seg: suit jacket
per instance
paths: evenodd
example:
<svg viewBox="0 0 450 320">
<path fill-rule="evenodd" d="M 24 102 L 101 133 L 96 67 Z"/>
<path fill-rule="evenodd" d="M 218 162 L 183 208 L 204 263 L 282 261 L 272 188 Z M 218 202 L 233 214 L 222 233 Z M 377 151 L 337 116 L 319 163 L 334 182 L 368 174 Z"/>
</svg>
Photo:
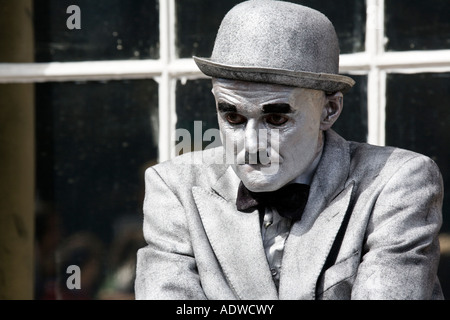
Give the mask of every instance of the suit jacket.
<svg viewBox="0 0 450 320">
<path fill-rule="evenodd" d="M 148 246 L 138 250 L 135 289 L 137 299 L 353 299 L 443 299 L 437 275 L 439 256 L 438 234 L 442 220 L 443 181 L 438 168 L 432 160 L 422 155 L 397 148 L 381 147 L 346 141 L 330 129 L 326 134 L 324 151 L 310 187 L 310 195 L 302 219 L 294 224 L 285 245 L 279 291 L 274 284 L 264 251 L 260 230 L 259 212 L 245 213 L 237 211 L 235 203 L 239 180 L 230 166 L 223 164 L 202 164 L 191 160 L 197 156 L 205 159 L 222 148 L 187 154 L 149 168 L 146 172 L 146 189 L 143 229 Z"/>
</svg>

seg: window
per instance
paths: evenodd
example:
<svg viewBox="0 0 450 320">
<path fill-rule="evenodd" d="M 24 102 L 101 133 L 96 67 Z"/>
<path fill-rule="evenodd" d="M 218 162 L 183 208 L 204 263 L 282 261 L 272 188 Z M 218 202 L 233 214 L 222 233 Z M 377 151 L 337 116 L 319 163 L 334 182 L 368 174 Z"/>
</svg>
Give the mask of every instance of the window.
<svg viewBox="0 0 450 320">
<path fill-rule="evenodd" d="M 148 59 L 157 59 L 159 55 L 159 25 L 158 0 L 134 1 L 132 6 L 123 0 L 98 1 L 80 0 L 76 1 L 66 0 L 34 0 L 35 29 L 35 62 L 45 62 L 58 61 L 62 62 L 75 61 Z M 80 9 L 80 30 L 68 30 L 65 25 L 68 18 L 67 8 L 75 3 Z"/>
<path fill-rule="evenodd" d="M 143 180 L 143 171 L 146 166 L 175 157 L 175 129 L 183 128 L 194 134 L 194 121 L 201 121 L 203 131 L 217 126 L 210 81 L 200 73 L 191 56 L 209 56 L 220 21 L 230 7 L 242 1 L 178 0 L 97 0 L 34 0 L 34 63 L 12 60 L 0 62 L 0 86 L 21 86 L 25 83 L 34 84 L 36 122 L 37 210 L 55 212 L 63 229 L 62 240 L 66 240 L 78 232 L 92 231 L 105 246 L 103 253 L 108 259 L 116 235 L 140 223 Z M 334 128 L 345 138 L 374 144 L 399 146 L 423 153 L 435 159 L 444 175 L 445 184 L 450 185 L 450 164 L 448 125 L 450 120 L 447 108 L 450 66 L 450 26 L 447 16 L 449 5 L 447 0 L 412 1 L 356 0 L 297 0 L 293 2 L 310 6 L 325 13 L 335 25 L 341 43 L 341 72 L 355 79 L 358 84 L 345 96 L 344 111 Z M 66 11 L 69 5 L 78 5 L 81 12 L 81 29 L 68 30 L 66 21 L 70 15 Z M 450 233 L 450 190 L 446 188 L 442 234 Z M 52 221 L 38 221 L 38 231 L 44 230 Z M 449 277 L 443 277 L 442 282 L 449 292 Z M 128 244 L 135 245 L 132 235 Z"/>
</svg>

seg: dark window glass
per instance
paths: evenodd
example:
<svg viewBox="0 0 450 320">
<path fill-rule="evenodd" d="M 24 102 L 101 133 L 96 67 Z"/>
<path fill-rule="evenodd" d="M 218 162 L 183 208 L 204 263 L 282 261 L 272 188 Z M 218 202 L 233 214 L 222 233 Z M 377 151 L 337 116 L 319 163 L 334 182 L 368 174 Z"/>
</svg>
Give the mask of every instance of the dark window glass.
<svg viewBox="0 0 450 320">
<path fill-rule="evenodd" d="M 155 59 L 159 57 L 159 17 L 157 0 L 135 0 L 131 1 L 115 0 L 34 0 L 35 58 L 37 62 L 60 61 L 107 60 L 134 59 Z M 81 29 L 68 30 L 66 23 L 72 14 L 67 12 L 67 8 L 71 5 L 76 5 L 80 8 L 81 16 L 80 22 Z"/>
<path fill-rule="evenodd" d="M 224 16 L 232 7 L 238 3 L 243 2 L 238 0 L 228 1 L 190 0 L 176 0 L 176 15 L 177 19 L 176 32 L 176 40 L 179 58 L 188 58 L 194 55 L 198 56 L 209 57 L 212 51 L 217 31 Z M 365 37 L 365 20 L 366 12 L 365 1 L 355 0 L 344 0 L 339 2 L 332 0 L 297 0 L 292 2 L 309 6 L 320 11 L 329 17 L 335 26 L 340 42 L 342 53 L 346 53 L 364 51 Z"/>
<path fill-rule="evenodd" d="M 108 238 L 113 218 L 123 214 L 139 214 L 142 194 L 141 185 L 143 167 L 155 161 L 157 157 L 157 84 L 151 80 L 70 83 L 48 83 L 36 85 L 37 149 L 37 193 L 42 200 L 54 202 L 64 219 L 66 230 L 70 232 L 86 228 L 91 228 Z"/>
<path fill-rule="evenodd" d="M 450 185 L 450 133 L 449 129 L 450 115 L 447 102 L 450 98 L 450 73 L 430 73 L 426 74 L 405 75 L 401 74 L 389 74 L 387 80 L 386 130 L 386 144 L 412 150 L 426 155 L 434 159 L 440 168 L 444 178 L 444 185 Z M 446 218 L 450 213 L 450 191 L 447 187 L 444 198 L 444 220 L 443 231 L 450 232 L 450 219 Z"/>
<path fill-rule="evenodd" d="M 231 8 L 243 0 L 216 1 L 202 0 L 176 0 L 176 42 L 179 58 L 189 58 L 194 55 L 198 56 L 207 57 L 211 55 L 217 31 L 224 16 Z"/>
<path fill-rule="evenodd" d="M 210 141 L 204 141 L 203 136 L 206 130 L 211 129 L 218 129 L 218 123 L 214 97 L 212 93 L 212 82 L 208 79 L 200 79 L 196 80 L 191 80 L 184 83 L 178 80 L 176 90 L 176 112 L 178 120 L 176 126 L 176 130 L 184 129 L 188 131 L 190 135 L 191 143 L 190 150 L 200 150 L 209 146 L 213 143 L 221 143 L 213 139 Z M 181 137 L 177 143 L 182 143 Z M 189 150 L 179 150 L 183 153 Z"/>
<path fill-rule="evenodd" d="M 114 273 L 128 263 L 134 263 L 137 247 L 143 246 L 142 225 L 142 206 L 144 195 L 144 170 L 157 162 L 158 120 L 158 85 L 152 80 L 132 80 L 128 81 L 48 83 L 36 84 L 36 194 L 37 198 L 36 227 L 36 237 L 40 259 L 37 259 L 36 288 L 36 299 L 88 299 L 99 298 L 97 290 L 102 289 L 133 297 L 133 273 L 128 273 L 129 280 L 119 285 Z M 80 266 L 82 276 L 93 281 L 87 281 L 80 290 L 67 290 L 66 281 L 68 275 L 66 271 L 68 265 Z M 51 280 L 60 279 L 63 283 L 56 283 Z M 107 274 L 110 278 L 104 279 Z"/>
<path fill-rule="evenodd" d="M 344 108 L 339 118 L 333 126 L 334 130 L 348 140 L 360 142 L 367 142 L 368 128 L 367 101 L 367 76 L 350 75 L 356 82 L 355 86 L 350 91 L 344 95 Z"/>
<path fill-rule="evenodd" d="M 342 0 L 338 1 L 332 0 L 291 0 L 290 2 L 301 4 L 310 7 L 319 11 L 326 15 L 334 25 L 340 44 L 341 53 L 345 53 L 360 52 L 365 50 L 366 13 L 366 1 L 356 0 Z"/>
<path fill-rule="evenodd" d="M 450 47 L 450 21 L 449 17 L 450 7 L 450 1 L 446 0 L 430 0 L 428 1 L 416 0 L 410 1 L 385 1 L 385 27 L 387 40 L 386 49 L 389 51 L 447 49 Z"/>
</svg>

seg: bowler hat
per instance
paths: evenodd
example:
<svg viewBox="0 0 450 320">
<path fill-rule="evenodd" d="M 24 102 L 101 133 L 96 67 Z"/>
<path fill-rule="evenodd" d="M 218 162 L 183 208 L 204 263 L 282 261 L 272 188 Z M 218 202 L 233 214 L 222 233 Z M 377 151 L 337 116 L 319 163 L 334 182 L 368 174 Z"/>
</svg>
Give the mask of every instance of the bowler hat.
<svg viewBox="0 0 450 320">
<path fill-rule="evenodd" d="M 321 90 L 328 92 L 346 92 L 355 84 L 354 80 L 347 76 L 339 75 L 339 43 L 334 27 L 327 17 L 320 12 L 304 6 L 282 1 L 270 0 L 250 0 L 241 3 L 232 8 L 225 16 L 218 31 L 211 58 L 194 57 L 195 62 L 203 73 L 211 77 L 277 84 Z"/>
</svg>

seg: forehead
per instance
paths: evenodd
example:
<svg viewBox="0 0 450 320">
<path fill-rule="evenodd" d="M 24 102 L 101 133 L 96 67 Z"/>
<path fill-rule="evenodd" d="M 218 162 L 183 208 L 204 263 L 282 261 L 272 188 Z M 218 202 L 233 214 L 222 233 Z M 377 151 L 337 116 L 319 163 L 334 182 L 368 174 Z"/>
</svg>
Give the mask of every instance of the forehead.
<svg viewBox="0 0 450 320">
<path fill-rule="evenodd" d="M 282 98 L 289 98 L 292 92 L 296 88 L 292 87 L 272 84 L 268 84 L 234 80 L 222 79 L 213 79 L 213 92 L 216 97 L 224 97 L 228 96 L 237 98 L 248 99 L 257 99 L 262 100 L 267 99 L 271 99 L 275 97 Z"/>
<path fill-rule="evenodd" d="M 222 101 L 233 103 L 246 102 L 259 105 L 274 103 L 287 103 L 293 105 L 300 100 L 310 100 L 323 95 L 323 91 L 273 84 L 259 83 L 244 81 L 221 79 L 213 79 L 213 93 L 217 101 Z"/>
</svg>

